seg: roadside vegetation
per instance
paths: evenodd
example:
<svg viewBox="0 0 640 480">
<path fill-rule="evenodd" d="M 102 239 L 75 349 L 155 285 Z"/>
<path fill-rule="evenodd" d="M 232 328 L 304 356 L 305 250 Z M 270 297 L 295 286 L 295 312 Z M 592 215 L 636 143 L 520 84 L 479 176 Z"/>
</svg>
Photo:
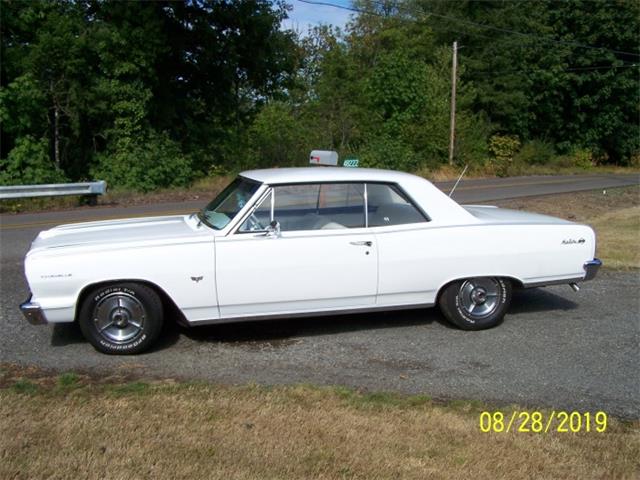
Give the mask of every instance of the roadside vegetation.
<svg viewBox="0 0 640 480">
<path fill-rule="evenodd" d="M 203 206 L 225 187 L 234 177 L 230 175 L 215 175 L 195 180 L 189 187 L 180 187 L 160 188 L 151 192 L 142 192 L 124 188 L 108 189 L 106 194 L 97 198 L 97 206 L 129 206 L 173 202 L 197 201 L 202 202 Z M 64 210 L 85 207 L 89 208 L 87 199 L 76 196 L 67 197 L 50 197 L 17 199 L 0 201 L 0 213 L 17 213 L 47 211 Z M 517 175 L 568 175 L 585 173 L 594 174 L 640 174 L 640 168 L 609 166 L 598 166 L 587 170 L 571 168 L 555 169 L 536 167 L 529 167 L 525 170 L 519 170 Z M 435 182 L 441 181 L 456 180 L 462 171 L 459 167 L 443 166 L 434 171 L 420 170 L 414 173 Z M 463 179 L 494 177 L 492 173 L 477 167 L 471 167 L 464 175 Z"/>
<path fill-rule="evenodd" d="M 221 2 L 166 1 L 130 2 L 14 0 L 1 2 L 0 21 L 2 25 L 0 185 L 105 179 L 112 190 L 147 192 L 192 185 L 199 179 L 229 174 L 248 168 L 305 165 L 311 149 L 330 149 L 359 158 L 361 165 L 438 175 L 448 163 L 452 41 L 460 42 L 454 171 L 468 164 L 473 174 L 502 176 L 535 172 L 586 171 L 598 166 L 640 166 L 640 127 L 636 110 L 640 99 L 637 31 L 640 27 L 640 4 L 634 1 L 592 2 L 578 0 L 529 2 L 525 8 L 513 2 L 455 2 L 435 0 L 353 1 L 354 16 L 344 31 L 322 25 L 304 33 L 280 28 L 289 8 L 286 1 L 244 0 Z"/>
<path fill-rule="evenodd" d="M 149 381 L 119 377 L 104 378 L 75 373 L 55 374 L 3 364 L 0 373 L 0 478 L 152 478 L 156 479 L 209 478 L 231 479 L 298 478 L 352 479 L 393 478 L 420 479 L 429 478 L 468 479 L 470 469 L 477 479 L 514 478 L 552 478 L 575 479 L 604 478 L 636 478 L 640 468 L 640 424 L 631 422 L 610 418 L 606 433 L 482 433 L 479 429 L 479 413 L 496 408 L 475 402 L 433 401 L 429 397 L 359 392 L 343 388 L 302 385 L 281 387 L 229 386 L 161 380 Z M 514 406 L 500 408 L 509 412 Z"/>
</svg>

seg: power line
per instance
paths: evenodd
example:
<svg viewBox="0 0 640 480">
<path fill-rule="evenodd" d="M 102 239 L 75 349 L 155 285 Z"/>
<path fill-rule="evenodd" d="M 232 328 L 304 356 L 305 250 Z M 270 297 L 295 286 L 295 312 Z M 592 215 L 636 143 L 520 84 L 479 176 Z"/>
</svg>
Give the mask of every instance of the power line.
<svg viewBox="0 0 640 480">
<path fill-rule="evenodd" d="M 634 68 L 640 67 L 640 64 L 623 64 L 625 65 L 611 66 L 604 66 L 582 67 L 574 67 L 563 70 L 564 71 L 577 71 L 600 70 L 608 70 L 622 68 Z"/>
<path fill-rule="evenodd" d="M 541 41 L 580 48 L 591 49 L 610 52 L 610 53 L 640 57 L 640 53 L 629 52 L 574 42 L 558 40 L 554 38 L 546 37 L 493 26 L 470 21 L 450 16 L 427 11 L 428 15 L 476 27 L 529 38 L 535 39 Z M 349 6 L 346 6 L 318 0 L 296 0 L 299 2 L 314 5 L 323 6 L 327 6 L 357 13 L 367 14 L 386 18 L 386 16 L 377 12 L 364 10 Z M 383 4 L 374 1 L 373 3 L 379 6 L 384 6 Z M 400 5 L 395 5 L 398 9 Z"/>
<path fill-rule="evenodd" d="M 561 70 L 554 73 L 574 72 L 585 71 L 608 70 L 613 70 L 623 68 L 639 68 L 640 64 L 624 64 L 626 65 L 612 66 L 604 66 L 582 67 L 574 67 Z M 487 77 L 506 74 L 519 73 L 529 73 L 548 72 L 550 69 L 529 69 L 531 70 L 522 69 L 518 70 L 514 69 L 515 70 L 491 71 L 482 71 L 474 72 L 474 77 L 481 76 Z"/>
</svg>

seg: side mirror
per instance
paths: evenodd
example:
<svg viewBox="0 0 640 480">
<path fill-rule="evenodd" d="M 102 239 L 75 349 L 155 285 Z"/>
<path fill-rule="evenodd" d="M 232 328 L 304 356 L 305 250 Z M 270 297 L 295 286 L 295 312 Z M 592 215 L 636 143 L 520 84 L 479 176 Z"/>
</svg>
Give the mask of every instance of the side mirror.
<svg viewBox="0 0 640 480">
<path fill-rule="evenodd" d="M 281 236 L 281 231 L 279 222 L 277 220 L 273 220 L 269 225 L 266 230 L 266 236 L 272 238 L 276 238 Z"/>
</svg>

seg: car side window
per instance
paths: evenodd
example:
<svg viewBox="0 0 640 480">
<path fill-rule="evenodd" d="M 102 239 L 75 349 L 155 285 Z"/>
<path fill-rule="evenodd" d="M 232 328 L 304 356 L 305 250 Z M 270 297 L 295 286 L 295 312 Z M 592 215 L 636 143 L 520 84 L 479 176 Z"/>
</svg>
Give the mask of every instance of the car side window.
<svg viewBox="0 0 640 480">
<path fill-rule="evenodd" d="M 261 231 L 265 231 L 271 220 L 271 206 L 272 202 L 271 198 L 273 193 L 272 192 L 264 198 L 256 209 L 249 216 L 239 228 L 240 233 L 254 232 Z"/>
<path fill-rule="evenodd" d="M 409 200 L 403 192 L 399 190 L 396 186 L 388 184 L 367 184 L 368 226 L 371 227 L 397 225 L 426 222 L 428 221 L 425 217 Z"/>
<path fill-rule="evenodd" d="M 364 185 L 357 183 L 321 183 L 317 184 L 306 184 L 277 186 L 273 187 L 274 203 L 274 212 L 273 219 L 279 222 L 281 231 L 325 230 L 355 228 L 361 228 L 365 226 L 364 204 Z M 246 220 L 240 231 L 255 231 L 259 229 L 258 225 L 265 227 L 270 223 L 271 201 L 269 195 L 256 210 L 253 215 Z"/>
</svg>

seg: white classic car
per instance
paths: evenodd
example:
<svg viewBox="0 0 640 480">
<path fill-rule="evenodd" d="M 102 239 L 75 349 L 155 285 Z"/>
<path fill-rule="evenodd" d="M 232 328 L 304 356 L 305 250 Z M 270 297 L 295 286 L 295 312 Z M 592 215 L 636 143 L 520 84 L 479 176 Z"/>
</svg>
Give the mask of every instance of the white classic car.
<svg viewBox="0 0 640 480">
<path fill-rule="evenodd" d="M 498 325 L 508 309 L 513 288 L 568 284 L 592 279 L 602 263 L 594 257 L 596 238 L 591 227 L 547 216 L 486 206 L 460 206 L 428 181 L 413 175 L 385 170 L 313 167 L 244 171 L 203 210 L 192 215 L 130 219 L 64 225 L 39 233 L 25 259 L 25 272 L 33 296 L 20 308 L 31 323 L 78 322 L 84 334 L 97 350 L 107 353 L 138 353 L 151 346 L 160 336 L 164 320 L 174 320 L 190 326 L 254 319 L 439 306 L 447 319 L 462 329 L 475 330 Z"/>
</svg>

